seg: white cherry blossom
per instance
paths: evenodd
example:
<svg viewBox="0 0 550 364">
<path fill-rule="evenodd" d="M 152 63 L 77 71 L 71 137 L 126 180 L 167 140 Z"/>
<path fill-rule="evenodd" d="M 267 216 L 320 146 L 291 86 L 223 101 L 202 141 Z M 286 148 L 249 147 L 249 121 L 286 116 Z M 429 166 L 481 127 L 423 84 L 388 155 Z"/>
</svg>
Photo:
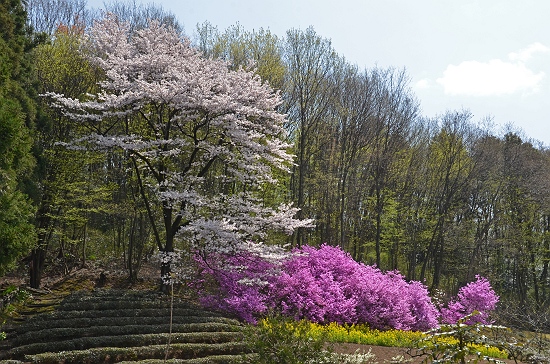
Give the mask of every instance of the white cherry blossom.
<svg viewBox="0 0 550 364">
<path fill-rule="evenodd" d="M 150 219 L 157 227 L 155 236 L 160 251 L 171 253 L 178 243 L 196 251 L 225 253 L 243 250 L 260 250 L 273 255 L 273 249 L 265 245 L 250 243 L 251 239 L 262 240 L 271 228 L 291 234 L 296 228 L 311 226 L 312 221 L 301 221 L 293 218 L 297 210 L 289 205 L 270 207 L 257 197 L 260 190 L 278 182 L 274 172 L 278 170 L 288 171 L 293 159 L 285 140 L 285 116 L 275 111 L 282 99 L 251 70 L 230 70 L 226 62 L 205 58 L 174 30 L 153 21 L 145 28 L 131 34 L 128 26 L 109 13 L 102 21 L 96 22 L 88 39 L 92 62 L 104 71 L 105 78 L 100 84 L 100 91 L 77 100 L 57 94 L 46 94 L 69 117 L 90 127 L 94 132 L 66 146 L 72 148 L 120 149 L 125 151 L 141 184 L 141 194 L 150 210 Z M 173 255 L 167 255 L 162 261 L 166 274 Z"/>
</svg>

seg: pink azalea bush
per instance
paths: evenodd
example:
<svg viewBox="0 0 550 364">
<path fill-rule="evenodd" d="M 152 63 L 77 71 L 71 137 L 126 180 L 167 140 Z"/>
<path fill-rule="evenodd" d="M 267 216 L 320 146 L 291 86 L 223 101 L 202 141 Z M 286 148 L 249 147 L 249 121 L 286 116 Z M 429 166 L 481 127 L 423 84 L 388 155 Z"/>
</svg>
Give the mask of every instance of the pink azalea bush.
<svg viewBox="0 0 550 364">
<path fill-rule="evenodd" d="M 267 294 L 270 290 L 271 282 L 279 272 L 275 264 L 249 252 L 242 252 L 236 255 L 211 254 L 206 258 L 196 257 L 196 261 L 203 270 L 203 275 L 214 284 L 209 284 L 203 280 L 199 290 L 201 294 L 200 301 L 203 306 L 232 313 L 248 322 L 255 323 L 257 317 L 267 312 L 268 306 Z M 208 289 L 213 286 L 217 289 Z"/>
<path fill-rule="evenodd" d="M 462 318 L 475 312 L 478 312 L 467 320 L 465 324 L 472 324 L 477 323 L 486 324 L 493 323 L 490 319 L 490 314 L 496 307 L 499 300 L 499 296 L 495 292 L 491 286 L 487 278 L 476 275 L 476 281 L 471 282 L 460 289 L 456 297 L 450 300 L 446 307 L 441 307 L 441 322 L 447 324 L 455 324 Z"/>
<path fill-rule="evenodd" d="M 307 246 L 295 250 L 291 256 L 280 264 L 250 254 L 221 259 L 219 257 L 209 260 L 210 266 L 202 262 L 205 272 L 217 283 L 218 291 L 213 294 L 202 294 L 202 302 L 207 306 L 232 312 L 243 319 L 252 322 L 268 310 L 274 310 L 299 319 L 304 318 L 317 323 L 337 322 L 343 324 L 368 323 L 371 327 L 380 329 L 389 328 L 408 330 L 424 330 L 437 326 L 439 312 L 432 303 L 425 286 L 418 282 L 406 282 L 403 276 L 396 272 L 382 273 L 379 269 L 354 261 L 351 256 L 339 248 L 323 245 L 319 249 Z M 223 269 L 212 269 L 211 264 L 222 261 L 226 263 Z"/>
<path fill-rule="evenodd" d="M 297 319 L 305 318 L 313 322 L 322 323 L 334 322 L 343 323 L 355 323 L 357 319 L 356 308 L 358 304 L 355 292 L 356 286 L 350 278 L 357 274 L 358 264 L 339 248 L 324 245 L 318 249 L 308 246 L 295 250 L 293 257 L 283 263 L 282 273 L 273 283 L 270 297 L 271 305 L 285 314 L 293 316 Z"/>
<path fill-rule="evenodd" d="M 283 264 L 283 271 L 274 284 L 271 296 L 272 301 L 271 305 L 286 314 L 290 314 L 299 319 L 304 318 L 320 323 L 334 322 L 351 324 L 366 323 L 377 329 L 393 328 L 407 330 L 423 330 L 437 326 L 438 311 L 432 303 L 425 286 L 417 282 L 408 283 L 398 272 L 382 273 L 379 269 L 356 262 L 350 255 L 339 248 L 323 245 L 317 249 L 306 245 L 294 254 L 292 258 Z"/>
<path fill-rule="evenodd" d="M 357 262 L 347 253 L 340 249 L 325 244 L 318 248 L 307 246 L 297 249 L 283 259 L 275 260 L 249 251 L 231 255 L 213 254 L 197 261 L 211 284 L 204 284 L 201 293 L 201 301 L 205 306 L 230 312 L 249 322 L 254 322 L 269 311 L 275 311 L 299 319 L 306 319 L 316 323 L 367 324 L 376 329 L 427 330 L 437 326 L 441 314 L 441 323 L 451 324 L 474 312 L 480 312 L 468 320 L 467 324 L 478 322 L 486 324 L 499 299 L 486 278 L 476 276 L 476 280 L 461 288 L 458 293 L 440 312 L 432 302 L 427 289 L 422 283 L 415 281 L 408 282 L 398 271 L 382 272 L 377 268 Z"/>
</svg>

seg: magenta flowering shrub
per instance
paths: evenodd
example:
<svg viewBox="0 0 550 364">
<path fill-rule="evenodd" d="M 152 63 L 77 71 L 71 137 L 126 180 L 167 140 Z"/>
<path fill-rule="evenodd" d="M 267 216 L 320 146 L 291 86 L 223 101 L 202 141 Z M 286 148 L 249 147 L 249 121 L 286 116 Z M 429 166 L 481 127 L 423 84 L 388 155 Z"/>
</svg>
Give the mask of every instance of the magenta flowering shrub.
<svg viewBox="0 0 550 364">
<path fill-rule="evenodd" d="M 427 287 L 420 282 L 416 281 L 411 281 L 408 285 L 408 298 L 411 313 L 414 318 L 415 324 L 411 326 L 411 330 L 425 331 L 437 327 L 440 313 L 434 304 L 429 294 Z"/>
<path fill-rule="evenodd" d="M 279 272 L 275 264 L 249 252 L 241 252 L 240 254 L 229 256 L 221 254 L 212 254 L 205 259 L 196 256 L 197 262 L 207 280 L 199 287 L 200 303 L 206 307 L 232 313 L 241 319 L 255 324 L 257 317 L 266 312 L 267 308 L 267 295 L 269 291 L 270 282 Z"/>
<path fill-rule="evenodd" d="M 395 271 L 384 274 L 379 270 L 373 267 L 362 265 L 362 270 L 359 275 L 357 292 L 359 305 L 358 310 L 358 323 L 367 323 L 373 327 L 379 329 L 392 328 L 404 330 L 426 330 L 437 326 L 439 314 L 429 295 L 427 288 L 419 282 L 407 282 L 402 275 Z"/>
<path fill-rule="evenodd" d="M 323 245 L 319 248 L 307 246 L 294 250 L 293 254 L 279 265 L 258 255 L 249 254 L 230 257 L 217 256 L 202 264 L 205 271 L 217 284 L 218 292 L 202 295 L 202 302 L 209 307 L 232 312 L 251 323 L 268 310 L 274 310 L 298 319 L 306 319 L 319 323 L 336 322 L 342 324 L 366 323 L 377 329 L 393 328 L 407 330 L 425 330 L 437 326 L 439 313 L 432 303 L 425 286 L 418 282 L 408 282 L 397 272 L 382 273 L 379 269 L 356 262 L 351 256 L 339 248 Z M 212 265 L 224 261 L 223 269 L 211 269 Z"/>
<path fill-rule="evenodd" d="M 487 279 L 476 274 L 476 281 L 471 282 L 460 289 L 456 297 L 450 300 L 446 307 L 441 307 L 441 322 L 447 324 L 456 324 L 460 319 L 477 311 L 479 313 L 472 316 L 465 324 L 471 324 L 478 323 L 487 324 L 491 323 L 489 316 L 491 312 L 495 309 L 500 297 L 495 293 Z"/>
<path fill-rule="evenodd" d="M 348 255 L 338 248 L 323 245 L 319 250 L 309 246 L 305 246 L 295 251 L 293 256 L 283 264 L 281 275 L 275 280 L 272 286 L 269 304 L 285 314 L 290 315 L 298 319 L 307 319 L 314 322 L 321 323 L 335 322 L 340 323 L 355 323 L 357 319 L 356 309 L 357 303 L 355 292 L 355 286 L 349 278 L 356 275 L 359 265 Z"/>
<path fill-rule="evenodd" d="M 371 327 L 379 329 L 391 328 L 407 330 L 423 330 L 437 326 L 438 312 L 432 303 L 426 288 L 418 282 L 409 283 L 397 272 L 382 273 L 379 269 L 356 262 L 351 256 L 339 248 L 323 245 L 318 249 L 307 246 L 298 251 L 290 260 L 283 264 L 283 272 L 273 286 L 271 295 L 272 305 L 284 313 L 292 315 L 298 319 L 305 318 L 318 323 L 338 322 L 351 324 L 358 323 L 368 323 Z"/>
</svg>

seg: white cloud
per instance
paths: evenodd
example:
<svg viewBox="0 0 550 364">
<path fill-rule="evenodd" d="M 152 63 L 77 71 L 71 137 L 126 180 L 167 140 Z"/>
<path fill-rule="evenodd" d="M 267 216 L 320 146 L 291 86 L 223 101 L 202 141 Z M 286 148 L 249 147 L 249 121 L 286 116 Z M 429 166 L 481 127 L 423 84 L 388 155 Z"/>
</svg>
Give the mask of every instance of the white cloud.
<svg viewBox="0 0 550 364">
<path fill-rule="evenodd" d="M 430 86 L 430 80 L 426 78 L 424 78 L 415 83 L 415 88 L 418 89 L 428 89 Z"/>
<path fill-rule="evenodd" d="M 508 55 L 508 58 L 512 61 L 516 61 L 525 62 L 531 59 L 534 53 L 546 53 L 550 51 L 550 48 L 549 48 L 538 42 L 536 42 L 523 49 L 518 52 L 513 52 Z"/>
<path fill-rule="evenodd" d="M 534 53 L 543 52 L 548 52 L 550 49 L 540 43 L 535 43 L 520 51 L 509 54 L 509 61 L 505 61 L 498 59 L 494 59 L 487 62 L 471 61 L 464 61 L 457 65 L 448 65 L 441 78 L 436 81 L 443 86 L 446 94 L 456 95 L 489 96 L 512 94 L 520 92 L 524 94 L 536 93 L 539 89 L 541 82 L 545 76 L 544 72 L 535 72 L 527 67 L 525 62 L 532 58 Z"/>
</svg>

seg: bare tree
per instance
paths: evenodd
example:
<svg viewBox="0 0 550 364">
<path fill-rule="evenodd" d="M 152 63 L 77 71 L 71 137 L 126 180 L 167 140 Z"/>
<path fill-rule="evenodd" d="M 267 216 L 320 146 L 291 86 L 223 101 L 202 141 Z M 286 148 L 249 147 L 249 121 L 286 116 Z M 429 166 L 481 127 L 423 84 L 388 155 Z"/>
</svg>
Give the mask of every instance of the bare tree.
<svg viewBox="0 0 550 364">
<path fill-rule="evenodd" d="M 83 27 L 90 25 L 95 13 L 87 8 L 87 0 L 27 0 L 26 4 L 26 8 L 28 16 L 28 24 L 37 32 L 42 32 L 52 36 L 60 26 L 74 27 L 72 26 Z"/>
<path fill-rule="evenodd" d="M 164 10 L 162 6 L 152 3 L 138 3 L 134 0 L 115 0 L 110 2 L 105 1 L 103 7 L 104 12 L 115 14 L 119 20 L 128 23 L 130 27 L 129 32 L 133 33 L 137 30 L 147 27 L 150 20 L 157 20 L 161 24 L 173 28 L 177 33 L 182 34 L 184 30 L 182 25 L 178 21 L 176 17 L 172 12 Z M 99 19 L 102 15 L 100 13 Z"/>
<path fill-rule="evenodd" d="M 310 170 L 311 157 L 316 153 L 314 141 L 324 121 L 336 92 L 335 82 L 330 78 L 333 76 L 335 67 L 340 61 L 329 40 L 323 38 L 317 35 L 311 26 L 304 31 L 294 29 L 287 32 L 283 58 L 287 69 L 284 94 L 285 102 L 283 111 L 289 115 L 288 129 L 290 132 L 290 136 L 296 145 L 297 157 L 291 184 L 293 198 L 301 212 L 299 216 L 301 219 L 307 211 L 306 192 L 306 183 Z M 295 243 L 299 246 L 307 242 L 304 231 L 299 229 L 295 237 Z"/>
</svg>

